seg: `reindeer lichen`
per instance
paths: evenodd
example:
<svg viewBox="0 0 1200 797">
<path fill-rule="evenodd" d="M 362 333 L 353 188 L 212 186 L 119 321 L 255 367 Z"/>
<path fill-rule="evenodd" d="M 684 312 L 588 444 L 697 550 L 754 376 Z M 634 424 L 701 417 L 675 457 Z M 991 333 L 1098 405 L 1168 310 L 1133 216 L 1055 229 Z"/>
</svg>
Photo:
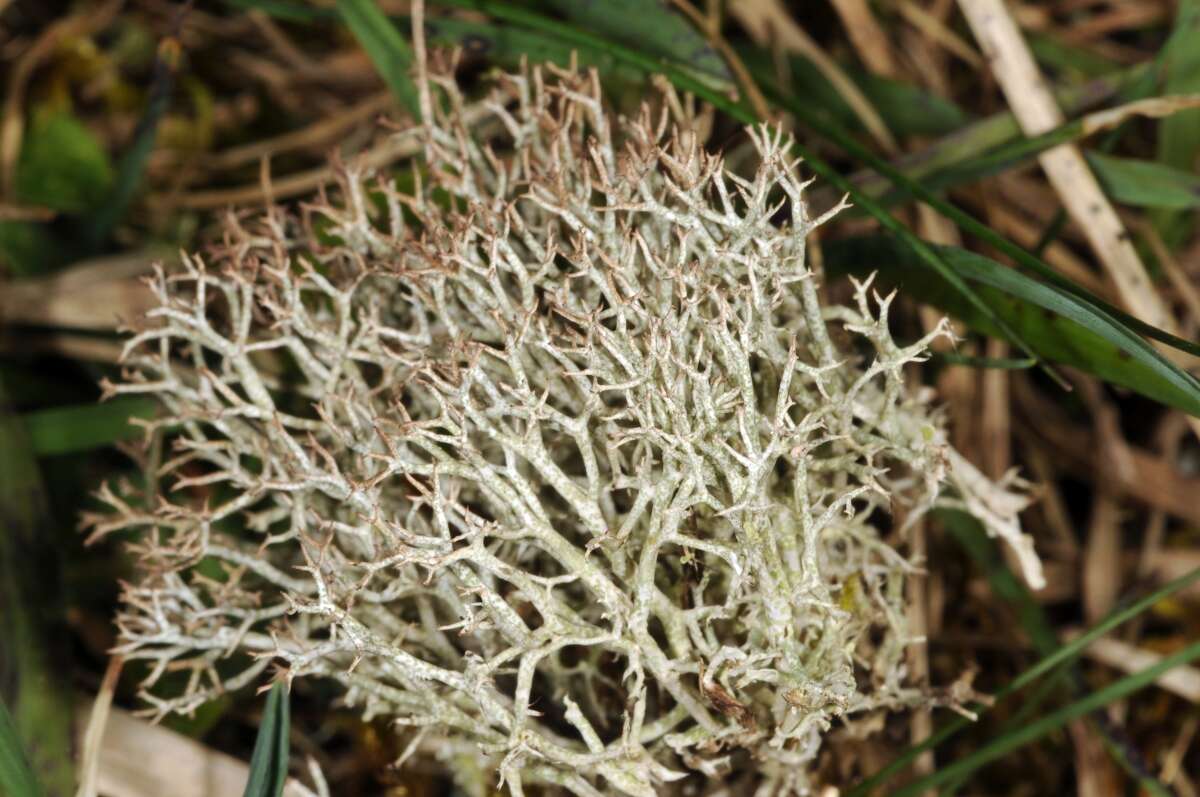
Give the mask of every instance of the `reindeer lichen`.
<svg viewBox="0 0 1200 797">
<path fill-rule="evenodd" d="M 949 448 L 928 391 L 910 389 L 904 366 L 921 360 L 943 325 L 912 345 L 899 346 L 888 333 L 888 298 L 860 283 L 849 307 L 825 303 L 805 259 L 805 236 L 836 211 L 810 219 L 786 137 L 766 127 L 746 130 L 759 156 L 753 175 L 738 176 L 701 148 L 689 103 L 666 90 L 634 118 L 615 118 L 603 104 L 597 77 L 548 67 L 502 77 L 490 97 L 469 106 L 446 69 L 428 79 L 439 92 L 423 123 L 404 131 L 422 152 L 408 188 L 349 163 L 336 193 L 294 218 L 276 208 L 256 217 L 230 217 L 223 246 L 152 282 L 159 304 L 127 346 L 128 378 L 110 393 L 151 393 L 165 409 L 154 423 L 174 445 L 156 472 L 164 484 L 152 507 L 105 488 L 111 512 L 91 519 L 97 534 L 134 529 L 142 576 L 124 589 L 119 651 L 152 664 L 144 695 L 158 713 L 186 712 L 218 695 L 261 680 L 272 661 L 290 678 L 316 676 L 341 683 L 347 703 L 393 723 L 410 741 L 407 754 L 438 759 L 469 793 L 550 783 L 580 795 L 672 793 L 701 778 L 727 782 L 728 793 L 808 794 L 823 735 L 838 718 L 932 703 L 932 690 L 906 680 L 905 578 L 917 569 L 881 535 L 947 497 L 971 508 L 1016 547 L 1034 581 L 1038 563 L 1014 520 L 1025 499 L 989 482 Z M 189 671 L 186 689 L 167 696 L 155 687 L 165 671 Z"/>
</svg>

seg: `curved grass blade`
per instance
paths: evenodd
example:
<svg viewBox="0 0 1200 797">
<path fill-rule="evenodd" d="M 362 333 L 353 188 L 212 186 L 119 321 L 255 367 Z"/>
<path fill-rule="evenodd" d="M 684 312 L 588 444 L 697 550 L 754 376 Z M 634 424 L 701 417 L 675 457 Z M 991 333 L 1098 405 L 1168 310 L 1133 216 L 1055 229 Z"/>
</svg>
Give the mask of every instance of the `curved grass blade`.
<svg viewBox="0 0 1200 797">
<path fill-rule="evenodd" d="M 13 722 L 4 701 L 0 699 L 0 793 L 10 797 L 42 797 L 43 791 L 34 776 L 25 755 Z"/>
<path fill-rule="evenodd" d="M 1158 162 L 1112 156 L 1095 152 L 1086 152 L 1085 157 L 1108 195 L 1116 202 L 1130 206 L 1184 210 L 1200 207 L 1200 176 Z"/>
<path fill-rule="evenodd" d="M 1200 580 L 1200 567 L 1164 585 L 1157 590 L 1125 607 L 1119 607 L 1087 631 L 1069 642 L 1024 671 L 993 695 L 996 703 L 1037 680 L 1062 665 L 1077 658 L 1091 643 L 1147 610 L 1160 601 Z M 866 797 L 876 788 L 907 767 L 921 754 L 936 747 L 972 724 L 971 720 L 960 717 L 939 729 L 920 743 L 909 748 L 876 773 L 848 791 L 843 797 Z M 978 714 L 986 713 L 990 708 L 980 705 L 969 707 Z"/>
<path fill-rule="evenodd" d="M 25 414 L 22 418 L 32 451 L 39 456 L 58 455 L 102 447 L 117 441 L 138 436 L 143 431 L 130 421 L 135 418 L 147 419 L 153 416 L 157 405 L 150 399 L 125 397 L 98 404 L 89 404 L 40 410 Z"/>
<path fill-rule="evenodd" d="M 1117 681 L 1059 710 L 1043 716 L 996 739 L 970 754 L 937 770 L 933 773 L 891 793 L 892 797 L 910 797 L 952 780 L 957 780 L 987 764 L 1037 740 L 1072 721 L 1130 695 L 1151 684 L 1159 677 L 1173 668 L 1200 658 L 1200 642 L 1196 642 L 1151 666 Z"/>
<path fill-rule="evenodd" d="M 800 120 L 823 137 L 838 144 L 849 154 L 874 169 L 904 191 L 930 206 L 955 223 L 960 229 L 973 235 L 1010 257 L 1019 265 L 1032 271 L 1047 282 L 1075 296 L 1134 331 L 1193 355 L 1200 356 L 1200 344 L 1180 338 L 1146 323 L 1099 299 L 1061 275 L 1040 258 L 995 232 L 988 226 L 909 177 L 856 141 L 838 126 L 790 97 L 781 96 L 778 91 L 764 89 L 767 98 L 791 111 Z M 851 193 L 856 202 L 883 223 L 875 211 L 863 201 L 863 195 Z M 818 165 L 809 159 L 809 165 L 820 175 Z M 892 225 L 884 224 L 890 231 Z"/>
<path fill-rule="evenodd" d="M 419 102 L 416 89 L 410 77 L 410 71 L 413 61 L 411 49 L 405 39 L 380 9 L 374 0 L 338 0 L 337 5 L 338 12 L 368 55 L 385 82 L 398 99 L 415 117 L 419 118 Z"/>
<path fill-rule="evenodd" d="M 1025 138 L 1010 111 L 1000 111 L 948 134 L 925 148 L 900 156 L 892 165 L 912 179 L 924 181 L 929 175 L 963 164 Z M 1150 92 L 1141 90 L 1148 80 L 1152 83 L 1154 72 L 1150 64 L 1141 64 L 1112 75 L 1096 79 L 1078 87 L 1058 87 L 1052 92 L 1067 116 L 1076 117 L 1105 103 L 1119 103 L 1144 98 Z M 891 183 L 887 178 L 867 167 L 852 175 L 851 180 L 862 190 L 874 196 L 883 196 Z M 830 206 L 837 200 L 828 189 L 818 188 L 811 193 L 818 207 Z M 765 78 L 769 73 L 767 68 L 751 69 L 768 95 L 779 90 Z M 753 59 L 747 58 L 747 64 L 754 64 Z"/>
<path fill-rule="evenodd" d="M 1059 646 L 1058 638 L 1044 611 L 1030 591 L 1005 564 L 994 541 L 989 539 L 981 523 L 973 516 L 957 510 L 935 510 L 935 514 L 945 528 L 984 573 L 994 593 L 1011 606 L 1038 654 L 1043 656 L 1052 654 Z M 1112 758 L 1149 793 L 1161 796 L 1164 791 L 1161 784 L 1134 758 L 1137 754 L 1127 750 L 1111 731 L 1101 712 L 1088 718 Z M 1086 686 L 1072 662 L 1061 673 L 1067 693 L 1080 698 L 1086 691 Z M 1025 724 L 1036 714 L 1034 710 L 1028 710 L 1024 700 L 1021 708 L 1002 725 L 998 735 L 1004 735 Z M 943 791 L 952 795 L 970 776 L 965 774 L 961 781 L 952 782 Z"/>
<path fill-rule="evenodd" d="M 270 689 L 251 759 L 249 776 L 243 797 L 277 797 L 281 795 L 287 779 L 290 714 L 289 703 L 283 683 L 277 681 Z"/>
<path fill-rule="evenodd" d="M 1070 293 L 1038 281 L 976 253 L 954 247 L 936 247 L 944 260 L 1014 327 L 1019 329 L 1041 359 L 1071 365 L 1200 418 L 1200 381 L 1163 357 L 1155 348 L 1112 317 Z M 831 242 L 824 247 L 827 273 L 864 276 L 878 269 L 879 279 L 890 285 L 902 285 L 906 293 L 940 308 L 985 334 L 996 335 L 1002 332 L 930 270 L 922 268 L 909 250 L 886 236 L 863 236 Z"/>
</svg>

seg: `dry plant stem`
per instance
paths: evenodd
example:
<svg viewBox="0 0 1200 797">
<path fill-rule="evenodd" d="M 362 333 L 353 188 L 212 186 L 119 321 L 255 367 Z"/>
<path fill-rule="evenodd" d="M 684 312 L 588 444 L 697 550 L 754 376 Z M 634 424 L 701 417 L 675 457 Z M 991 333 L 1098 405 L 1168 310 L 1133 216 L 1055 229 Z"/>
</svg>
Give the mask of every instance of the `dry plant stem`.
<svg viewBox="0 0 1200 797">
<path fill-rule="evenodd" d="M 765 121 L 770 119 L 772 115 L 769 105 L 741 58 L 720 33 L 721 15 L 709 17 L 702 13 L 687 0 L 672 0 L 673 4 L 683 12 L 706 37 L 711 45 L 720 53 L 745 93 L 757 117 Z"/>
<path fill-rule="evenodd" d="M 25 122 L 24 107 L 25 91 L 34 71 L 50 55 L 62 40 L 75 36 L 86 36 L 107 26 L 115 16 L 123 4 L 123 0 L 109 0 L 96 8 L 88 9 L 59 20 L 48 27 L 20 57 L 8 77 L 0 125 L 0 198 L 11 199 L 17 159 L 20 152 Z"/>
<path fill-rule="evenodd" d="M 1040 154 L 1039 161 L 1069 214 L 1087 238 L 1093 250 L 1117 285 L 1123 302 L 1131 312 L 1146 322 L 1164 329 L 1174 329 L 1174 323 L 1160 297 L 1156 294 L 1119 218 L 1074 144 L 1064 144 Z M 1023 131 L 1030 135 L 1045 133 L 1066 121 L 1047 87 L 1022 35 L 1001 0 L 960 0 L 959 4 L 995 75 Z"/>
<path fill-rule="evenodd" d="M 168 194 L 154 198 L 154 204 L 169 208 L 204 210 L 260 205 L 266 201 L 261 181 L 251 185 L 233 188 L 204 190 L 175 196 Z M 272 181 L 272 189 L 277 200 L 294 198 L 312 193 L 316 189 L 336 182 L 336 168 L 328 165 L 296 173 Z M 416 154 L 411 142 L 388 139 L 382 142 L 363 155 L 363 159 L 373 168 L 379 168 Z"/>
<path fill-rule="evenodd" d="M 254 220 L 231 215 L 223 248 L 153 282 L 157 306 L 127 345 L 127 379 L 108 393 L 156 395 L 166 411 L 150 427 L 177 427 L 173 457 L 154 472 L 170 484 L 146 510 L 120 488 L 101 491 L 110 512 L 90 518 L 94 536 L 135 529 L 143 576 L 124 590 L 119 652 L 151 664 L 143 695 L 155 714 L 189 711 L 218 694 L 260 681 L 272 661 L 289 677 L 320 676 L 342 684 L 347 702 L 410 733 L 412 755 L 438 756 L 468 794 L 486 794 L 495 773 L 514 796 L 540 783 L 583 795 L 679 793 L 682 779 L 745 777 L 770 794 L 806 794 L 825 730 L 837 719 L 946 702 L 905 677 L 905 579 L 914 565 L 883 541 L 874 523 L 894 511 L 913 522 L 936 503 L 969 508 L 1019 552 L 1033 584 L 1043 576 L 1015 516 L 1028 503 L 1017 482 L 992 483 L 950 447 L 928 392 L 907 387 L 905 373 L 948 328 L 943 322 L 909 347 L 893 342 L 886 321 L 892 300 L 859 283 L 848 306 L 824 304 L 806 260 L 806 236 L 829 217 L 810 218 L 787 138 L 766 126 L 746 131 L 759 157 L 751 175 L 736 175 L 700 147 L 692 104 L 666 90 L 631 118 L 613 117 L 601 98 L 598 78 L 548 67 L 506 76 L 476 107 L 488 120 L 478 128 L 446 62 L 427 69 L 417 34 L 422 122 L 396 137 L 420 154 L 412 195 L 357 160 L 338 170 L 338 188 L 295 219 L 277 208 Z M 191 675 L 183 693 L 165 694 L 155 685 L 168 669 Z M 216 668 L 235 651 L 253 658 L 241 673 Z"/>
<path fill-rule="evenodd" d="M 1086 237 L 1094 253 L 1116 285 L 1122 302 L 1130 312 L 1144 321 L 1171 333 L 1177 332 L 1177 326 L 1166 305 L 1154 288 L 1122 222 L 1075 144 L 1067 143 L 1046 151 L 1039 156 L 1039 162 L 1070 216 Z M 1065 121 L 1055 99 L 1046 86 L 1028 47 L 1002 0 L 960 0 L 959 4 L 995 75 L 1017 120 L 1026 134 L 1035 135 L 1058 127 Z M 1193 359 L 1165 347 L 1164 354 L 1180 364 L 1189 364 Z M 1192 421 L 1193 430 L 1200 436 L 1200 418 Z"/>
<path fill-rule="evenodd" d="M 1124 792 L 1125 779 L 1106 749 L 1103 741 L 1087 720 L 1075 720 L 1068 725 L 1068 731 L 1075 753 L 1076 787 L 1074 793 L 1077 797 L 1106 797 Z"/>
<path fill-rule="evenodd" d="M 1068 472 L 1103 483 L 1103 489 L 1119 492 L 1194 524 L 1200 522 L 1200 504 L 1194 498 L 1200 491 L 1200 478 L 1181 474 L 1175 464 L 1138 447 L 1127 447 L 1128 467 L 1113 468 L 1106 473 L 1098 470 L 1096 452 L 1099 443 L 1091 429 L 1078 426 L 1060 415 L 1051 402 L 1036 396 L 1035 392 L 1025 381 L 1014 378 L 1014 395 L 1025 419 L 1024 423 L 1016 424 L 1014 428 L 1025 444 L 1043 447 L 1053 451 L 1056 465 Z"/>
</svg>

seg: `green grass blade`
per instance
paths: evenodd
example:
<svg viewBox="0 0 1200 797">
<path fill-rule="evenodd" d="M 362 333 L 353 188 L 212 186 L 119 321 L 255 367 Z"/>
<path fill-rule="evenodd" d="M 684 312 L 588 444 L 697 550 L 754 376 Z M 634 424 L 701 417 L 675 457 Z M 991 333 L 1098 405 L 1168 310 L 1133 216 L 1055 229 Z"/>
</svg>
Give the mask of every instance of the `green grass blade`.
<svg viewBox="0 0 1200 797">
<path fill-rule="evenodd" d="M 911 179 L 923 181 L 930 175 L 956 166 L 1025 138 L 1011 112 L 1003 111 L 966 125 L 921 150 L 901 156 L 892 165 Z M 1101 103 L 1116 103 L 1143 98 L 1142 87 L 1148 79 L 1152 82 L 1154 72 L 1147 63 L 1091 81 L 1083 85 L 1055 89 L 1054 96 L 1068 116 L 1076 116 L 1096 107 Z M 883 196 L 892 184 L 886 177 L 869 169 L 864 169 L 851 177 L 859 188 L 873 196 Z M 829 190 L 818 188 L 812 193 L 818 206 L 830 206 L 836 199 Z M 770 72 L 765 69 L 755 69 L 765 90 L 771 91 L 771 82 L 762 79 Z"/>
<path fill-rule="evenodd" d="M 1019 265 L 1030 270 L 1047 282 L 1074 295 L 1135 331 L 1193 355 L 1200 356 L 1200 344 L 1183 339 L 1145 323 L 1094 296 L 1061 275 L 1042 260 L 994 231 L 988 226 L 936 194 L 921 182 L 915 181 L 856 141 L 835 124 L 815 113 L 804 104 L 790 97 L 782 97 L 776 92 L 769 92 L 768 98 L 796 114 L 799 119 L 823 137 L 839 145 L 850 155 L 862 161 L 885 177 L 902 190 L 930 206 L 949 219 L 964 231 L 977 237 L 1013 259 Z M 863 201 L 865 195 L 855 192 L 854 200 L 891 231 L 894 226 L 884 223 L 878 213 Z M 842 190 L 845 180 L 832 181 Z M 810 161 L 809 165 L 820 175 L 821 171 Z"/>
<path fill-rule="evenodd" d="M 1159 208 L 1178 210 L 1194 209 L 1200 206 L 1200 176 L 1192 172 L 1184 171 L 1158 162 L 1112 156 L 1095 152 L 1086 152 L 1085 156 L 1106 192 L 1115 202 L 1136 207 Z"/>
<path fill-rule="evenodd" d="M 114 183 L 107 199 L 84 224 L 83 236 L 86 254 L 96 254 L 105 245 L 114 228 L 124 216 L 138 189 L 154 146 L 159 125 L 170 105 L 171 95 L 175 80 L 176 54 L 169 40 L 164 47 L 160 46 L 155 62 L 151 86 L 145 109 L 136 127 L 132 143 L 119 162 Z"/>
<path fill-rule="evenodd" d="M 405 39 L 380 9 L 374 0 L 338 0 L 337 9 L 342 19 L 365 50 L 379 73 L 398 100 L 418 119 L 420 114 L 418 94 L 410 76 L 413 59 L 412 51 Z"/>
<path fill-rule="evenodd" d="M 1144 612 L 1160 601 L 1200 580 L 1200 567 L 1164 585 L 1150 594 L 1124 607 L 1118 607 L 1104 619 L 1087 631 L 1038 661 L 994 694 L 997 702 L 1018 691 L 1066 663 L 1075 660 L 1092 642 Z M 925 740 L 902 753 L 879 771 L 848 791 L 844 797 L 867 797 L 876 788 L 907 767 L 921 754 L 936 747 L 972 724 L 968 719 L 958 718 L 940 728 Z M 974 705 L 971 709 L 980 714 L 985 713 L 989 708 Z"/>
<path fill-rule="evenodd" d="M 0 700 L 0 793 L 8 797 L 42 797 L 43 792 L 34 775 L 27 760 L 11 716 L 3 700 Z"/>
<path fill-rule="evenodd" d="M 1002 561 L 994 544 L 979 521 L 972 515 L 960 511 L 936 510 L 934 514 L 984 573 L 994 593 L 1014 608 L 1021 627 L 1025 630 L 1039 655 L 1049 655 L 1060 646 L 1056 635 L 1040 606 L 1028 590 Z"/>
<path fill-rule="evenodd" d="M 577 26 L 610 40 L 689 67 L 699 76 L 711 76 L 728 85 L 732 78 L 727 65 L 705 38 L 668 2 L 661 0 L 606 0 L 602 3 L 582 2 L 575 0 L 547 0 L 543 3 Z"/>
<path fill-rule="evenodd" d="M 20 418 L 8 410 L 5 389 L 0 384 L 0 628 L 3 634 L 0 650 L 0 701 L 8 701 L 14 735 L 24 742 L 28 762 L 49 795 L 63 797 L 75 791 L 72 758 L 72 704 L 69 677 L 63 670 L 65 660 L 58 539 L 39 471 Z M 12 760 L 10 743 L 3 760 Z"/>
<path fill-rule="evenodd" d="M 1019 622 L 1030 638 L 1037 653 L 1044 656 L 1052 654 L 1059 646 L 1058 638 L 1045 613 L 1030 591 L 1013 573 L 1004 562 L 994 541 L 988 537 L 981 523 L 971 515 L 958 511 L 939 510 L 934 513 L 954 538 L 969 554 L 978 567 L 984 572 L 993 592 L 1014 608 Z M 1121 767 L 1151 793 L 1160 794 L 1163 789 L 1157 781 L 1141 772 L 1132 763 L 1119 741 L 1114 739 L 1108 728 L 1092 717 L 1092 724 L 1108 752 Z M 1000 736 L 1024 725 L 1034 713 L 1026 712 L 1024 704 L 1019 712 L 1005 723 Z M 1077 697 L 1083 693 L 1082 682 L 1071 667 L 1065 672 L 1067 689 Z M 952 782 L 943 791 L 951 795 L 962 783 Z"/>
<path fill-rule="evenodd" d="M 144 398 L 128 397 L 115 399 L 107 402 L 41 410 L 28 413 L 23 416 L 31 448 L 39 456 L 58 455 L 82 451 L 109 445 L 116 441 L 135 437 L 142 433 L 141 428 L 129 422 L 134 418 L 148 419 L 153 416 L 156 406 L 155 401 Z"/>
<path fill-rule="evenodd" d="M 952 780 L 956 780 L 1062 727 L 1072 721 L 1126 697 L 1150 685 L 1159 677 L 1175 667 L 1189 663 L 1200 657 L 1200 642 L 1195 642 L 1149 667 L 1115 682 L 1063 708 L 1038 718 L 999 737 L 972 753 L 939 769 L 935 772 L 891 793 L 892 797 L 910 797 Z"/>
<path fill-rule="evenodd" d="M 1038 281 L 976 253 L 954 247 L 936 247 L 945 261 L 1001 314 L 1011 326 L 1019 330 L 1041 359 L 1075 366 L 1115 384 L 1119 384 L 1162 403 L 1200 417 L 1200 380 L 1168 361 L 1154 347 L 1113 318 L 1070 293 Z M 910 251 L 891 238 L 877 235 L 848 238 L 825 244 L 826 273 L 864 276 L 876 270 L 882 283 L 902 287 L 907 294 L 938 307 L 987 335 L 1001 332 L 930 270 L 922 268 Z"/>
<path fill-rule="evenodd" d="M 277 681 L 269 691 L 251 759 L 249 776 L 243 797 L 277 797 L 281 795 L 287 779 L 290 716 L 289 703 L 284 685 Z"/>
<path fill-rule="evenodd" d="M 1059 35 L 1029 30 L 1023 32 L 1038 63 L 1055 71 L 1066 71 L 1084 79 L 1099 77 L 1117 72 L 1121 65 L 1087 48 L 1063 41 Z"/>
</svg>

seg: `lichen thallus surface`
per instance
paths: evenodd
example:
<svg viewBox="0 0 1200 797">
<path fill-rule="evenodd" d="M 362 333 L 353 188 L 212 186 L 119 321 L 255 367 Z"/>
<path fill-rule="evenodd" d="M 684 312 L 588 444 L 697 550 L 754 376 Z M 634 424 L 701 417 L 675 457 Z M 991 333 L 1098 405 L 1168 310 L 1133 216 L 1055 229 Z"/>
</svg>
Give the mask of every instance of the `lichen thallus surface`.
<svg viewBox="0 0 1200 797">
<path fill-rule="evenodd" d="M 1015 548 L 1031 582 L 1041 579 L 1037 560 L 1015 517 L 1026 501 L 1017 484 L 993 484 L 950 448 L 928 391 L 910 389 L 903 372 L 947 326 L 903 347 L 888 334 L 888 298 L 859 283 L 848 306 L 824 304 L 805 260 L 805 236 L 833 213 L 810 219 L 786 137 L 766 126 L 748 129 L 758 164 L 747 177 L 732 173 L 696 139 L 690 102 L 665 88 L 630 119 L 606 109 L 596 76 L 547 66 L 499 77 L 484 100 L 466 101 L 444 57 L 426 78 L 436 97 L 426 123 L 402 130 L 421 150 L 409 190 L 348 162 L 338 189 L 294 217 L 276 208 L 255 216 L 231 215 L 222 245 L 153 280 L 158 305 L 127 343 L 125 380 L 107 392 L 153 394 L 164 410 L 152 424 L 171 441 L 152 507 L 127 485 L 102 488 L 108 510 L 89 518 L 94 536 L 132 530 L 140 577 L 123 587 L 119 651 L 151 664 L 143 696 L 156 713 L 187 712 L 220 694 L 263 681 L 272 662 L 287 676 L 336 680 L 350 706 L 394 722 L 412 754 L 444 768 L 468 794 L 548 783 L 578 794 L 687 792 L 804 794 L 816 785 L 815 760 L 833 721 L 932 703 L 935 692 L 906 678 L 905 578 L 921 567 L 884 541 L 879 529 L 904 525 L 940 502 L 967 507 Z M 160 675 L 189 672 L 184 690 L 162 690 Z"/>
</svg>

